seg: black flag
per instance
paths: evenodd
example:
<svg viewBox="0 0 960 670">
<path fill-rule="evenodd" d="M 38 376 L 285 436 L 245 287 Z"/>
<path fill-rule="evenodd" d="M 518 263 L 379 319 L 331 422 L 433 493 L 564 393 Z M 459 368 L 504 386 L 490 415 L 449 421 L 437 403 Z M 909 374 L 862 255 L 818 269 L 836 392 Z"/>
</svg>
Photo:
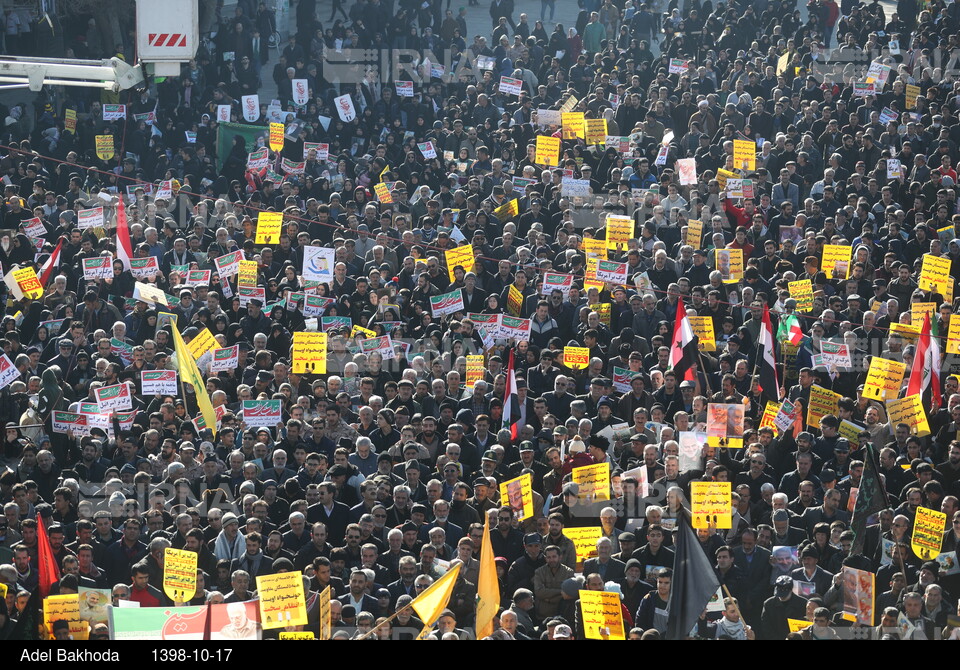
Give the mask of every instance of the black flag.
<svg viewBox="0 0 960 670">
<path fill-rule="evenodd" d="M 668 625 L 666 639 L 673 640 L 681 640 L 686 638 L 710 600 L 721 587 L 714 572 L 712 563 L 703 551 L 690 523 L 690 517 L 685 508 L 681 508 L 675 539 L 675 563 L 668 609 Z"/>
<path fill-rule="evenodd" d="M 863 460 L 864 465 L 851 522 L 851 529 L 855 534 L 855 539 L 850 551 L 850 555 L 861 554 L 863 553 L 867 523 L 869 517 L 880 512 L 888 506 L 887 496 L 880 478 L 872 445 L 868 443 L 866 447 Z"/>
</svg>

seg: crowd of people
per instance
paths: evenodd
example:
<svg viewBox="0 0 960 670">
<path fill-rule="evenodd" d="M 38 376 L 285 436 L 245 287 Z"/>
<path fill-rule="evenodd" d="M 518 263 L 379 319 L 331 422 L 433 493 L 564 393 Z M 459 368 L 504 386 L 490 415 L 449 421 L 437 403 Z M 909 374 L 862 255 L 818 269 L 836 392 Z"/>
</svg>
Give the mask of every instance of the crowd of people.
<svg viewBox="0 0 960 670">
<path fill-rule="evenodd" d="M 501 592 L 492 639 L 587 639 L 581 591 L 616 592 L 626 639 L 665 639 L 685 574 L 673 551 L 697 482 L 730 482 L 731 523 L 697 528 L 696 537 L 722 588 L 685 637 L 704 639 L 956 639 L 960 590 L 960 361 L 952 316 L 960 259 L 958 184 L 960 95 L 950 63 L 960 27 L 959 3 L 899 1 L 894 14 L 877 2 L 814 0 L 802 12 L 791 2 L 580 0 L 578 9 L 542 0 L 540 20 L 515 11 L 513 0 L 492 0 L 489 25 L 473 25 L 439 1 L 360 0 L 348 7 L 299 0 L 290 39 L 271 50 L 278 19 L 266 2 L 204 12 L 203 44 L 181 73 L 120 93 L 68 88 L 0 111 L 2 318 L 0 413 L 5 426 L 0 463 L 0 639 L 21 637 L 37 592 L 81 595 L 81 611 L 174 605 L 161 586 L 167 547 L 198 554 L 198 587 L 189 604 L 239 603 L 257 599 L 257 576 L 302 571 L 312 632 L 321 635 L 316 595 L 330 586 L 332 638 L 397 638 L 474 639 L 482 544 L 491 543 Z M 455 565 L 461 566 L 452 597 L 437 621 L 419 621 L 409 603 Z M 889 402 L 908 395 L 908 378 L 929 359 L 939 362 L 921 389 L 925 425 L 889 419 Z M 910 544 L 919 508 L 945 513 L 940 561 Z M 871 361 L 906 363 L 906 372 L 886 402 L 864 392 Z M 433 54 L 393 80 L 355 56 L 366 49 L 396 66 L 399 48 Z M 299 368 L 293 339 L 303 332 L 326 332 L 326 354 Z M 708 439 L 712 404 L 725 408 L 741 449 Z M 585 496 L 575 469 L 609 463 L 609 486 Z M 311 247 L 333 249 L 330 280 L 304 278 Z M 177 393 L 144 393 L 146 371 L 178 370 Z M 216 261 L 236 252 L 257 266 L 251 285 Z M 130 409 L 106 410 L 98 389 L 127 385 Z M 209 336 L 235 359 L 211 372 L 212 355 L 192 353 Z M 845 606 L 860 597 L 851 569 L 874 580 L 860 615 Z M 262 242 L 260 216 L 282 211 L 280 235 Z M 43 293 L 25 295 L 13 272 L 35 269 Z M 90 614 L 89 640 L 111 639 L 110 620 Z M 808 420 L 822 388 L 837 394 L 834 409 Z M 948 280 L 931 283 L 925 273 L 929 256 L 949 266 Z M 501 493 L 501 484 L 529 475 L 529 496 Z M 230 616 L 238 638 L 257 629 L 239 608 Z M 59 572 L 53 584 L 40 558 L 47 537 Z M 109 53 L 79 35 L 66 54 Z M 256 401 L 280 401 L 269 423 L 253 415 Z M 768 408 L 792 407 L 786 425 L 763 420 Z M 195 358 L 204 387 L 185 378 L 184 356 Z M 858 498 L 877 477 L 881 488 L 869 511 Z M 560 152 L 542 162 L 543 138 L 560 140 Z M 824 248 L 848 247 L 847 257 L 827 265 Z M 846 344 L 848 364 L 823 363 Z M 775 385 L 757 373 L 772 356 Z M 693 353 L 682 335 L 697 316 Z M 68 640 L 62 620 L 43 635 Z M 268 76 L 278 92 L 255 99 Z M 281 149 L 267 129 L 282 123 Z M 805 279 L 812 297 L 790 294 Z"/>
</svg>

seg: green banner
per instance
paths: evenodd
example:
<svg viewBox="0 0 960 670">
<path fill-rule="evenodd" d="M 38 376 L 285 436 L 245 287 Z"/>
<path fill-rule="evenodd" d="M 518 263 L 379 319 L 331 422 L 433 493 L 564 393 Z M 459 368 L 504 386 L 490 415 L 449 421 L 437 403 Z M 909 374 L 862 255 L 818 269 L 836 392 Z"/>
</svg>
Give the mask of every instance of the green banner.
<svg viewBox="0 0 960 670">
<path fill-rule="evenodd" d="M 244 124 L 220 123 L 217 130 L 217 167 L 218 171 L 222 169 L 224 160 L 229 156 L 234 145 L 234 139 L 238 136 L 244 140 L 245 145 L 244 160 L 246 160 L 246 154 L 251 152 L 257 148 L 257 140 L 262 137 L 266 146 L 269 134 L 269 128 L 264 126 L 256 126 Z"/>
</svg>

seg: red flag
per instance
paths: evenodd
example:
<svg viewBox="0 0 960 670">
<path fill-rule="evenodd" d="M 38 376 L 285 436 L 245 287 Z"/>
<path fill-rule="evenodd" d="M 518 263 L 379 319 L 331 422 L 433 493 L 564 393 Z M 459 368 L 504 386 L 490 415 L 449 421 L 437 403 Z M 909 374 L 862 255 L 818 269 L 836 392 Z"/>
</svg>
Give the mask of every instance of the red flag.
<svg viewBox="0 0 960 670">
<path fill-rule="evenodd" d="M 41 268 L 40 283 L 42 287 L 47 288 L 50 277 L 55 269 L 59 267 L 60 263 L 60 257 L 64 239 L 61 237 L 56 247 L 48 259 Z"/>
<path fill-rule="evenodd" d="M 52 552 L 44 522 L 40 514 L 37 515 L 38 531 L 38 553 L 39 575 L 39 587 L 42 598 L 46 598 L 49 594 L 51 586 L 60 579 L 60 571 Z"/>
</svg>

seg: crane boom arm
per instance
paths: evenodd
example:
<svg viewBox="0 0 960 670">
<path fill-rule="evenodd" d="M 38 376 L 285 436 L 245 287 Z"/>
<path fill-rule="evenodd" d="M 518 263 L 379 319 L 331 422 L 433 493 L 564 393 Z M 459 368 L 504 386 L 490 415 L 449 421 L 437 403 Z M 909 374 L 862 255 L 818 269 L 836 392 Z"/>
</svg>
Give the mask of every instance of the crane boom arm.
<svg viewBox="0 0 960 670">
<path fill-rule="evenodd" d="M 131 65 L 118 58 L 95 60 L 3 57 L 0 61 L 0 83 L 6 83 L 26 85 L 33 91 L 39 91 L 45 85 L 96 87 L 116 91 L 129 89 L 143 82 L 144 78 L 141 67 Z"/>
</svg>

